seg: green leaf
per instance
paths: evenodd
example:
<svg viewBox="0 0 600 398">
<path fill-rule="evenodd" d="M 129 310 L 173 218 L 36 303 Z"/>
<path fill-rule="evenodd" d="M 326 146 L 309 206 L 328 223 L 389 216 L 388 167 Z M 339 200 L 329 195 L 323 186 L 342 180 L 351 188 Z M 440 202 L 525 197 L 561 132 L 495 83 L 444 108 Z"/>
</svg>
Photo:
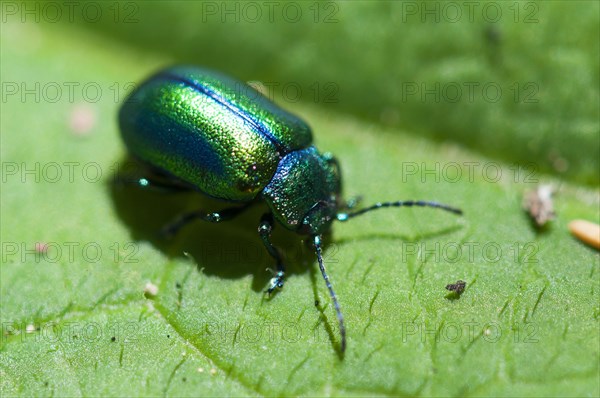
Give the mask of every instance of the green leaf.
<svg viewBox="0 0 600 398">
<path fill-rule="evenodd" d="M 452 143 L 434 142 L 403 131 L 371 124 L 312 105 L 281 103 L 311 122 L 319 149 L 335 153 L 342 163 L 346 196 L 364 195 L 364 203 L 400 199 L 431 199 L 461 207 L 466 213 L 462 218 L 431 209 L 382 210 L 335 227 L 325 250 L 326 265 L 340 301 L 348 329 L 348 348 L 343 358 L 338 351 L 339 337 L 335 315 L 309 246 L 296 236 L 277 227 L 274 240 L 285 251 L 289 272 L 284 290 L 269 300 L 262 293 L 271 275 L 264 269 L 273 265 L 255 233 L 261 207 L 223 225 L 197 223 L 185 229 L 172 243 L 156 239 L 158 229 L 181 211 L 219 204 L 191 195 L 170 195 L 114 186 L 113 176 L 126 155 L 114 120 L 128 82 L 139 81 L 154 69 L 171 61 L 69 26 L 11 23 L 2 25 L 2 169 L 2 219 L 0 391 L 2 396 L 279 395 L 336 395 L 595 396 L 599 395 L 599 253 L 571 237 L 566 226 L 571 219 L 600 220 L 598 188 L 585 188 L 476 154 Z M 557 218 L 546 232 L 536 232 L 521 208 L 522 193 L 539 182 L 552 182 L 560 187 L 555 199 Z M 460 279 L 468 283 L 459 299 L 447 299 L 446 285 Z M 74 100 L 69 99 L 67 87 L 74 82 Z M 57 101 L 52 98 L 56 85 L 63 90 Z M 145 288 L 149 282 L 157 288 L 155 296 Z M 33 88 L 34 94 L 23 94 L 22 87 Z M 14 82 L 19 93 L 8 95 Z M 91 101 L 98 86 L 98 101 Z"/>
</svg>

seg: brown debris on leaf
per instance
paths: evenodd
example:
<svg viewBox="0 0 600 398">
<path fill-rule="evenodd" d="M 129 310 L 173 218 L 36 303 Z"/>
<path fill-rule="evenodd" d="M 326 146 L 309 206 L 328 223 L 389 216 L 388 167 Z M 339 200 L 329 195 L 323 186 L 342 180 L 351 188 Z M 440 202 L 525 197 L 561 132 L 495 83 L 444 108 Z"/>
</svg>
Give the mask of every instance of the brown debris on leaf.
<svg viewBox="0 0 600 398">
<path fill-rule="evenodd" d="M 555 215 L 553 205 L 552 196 L 555 191 L 554 186 L 547 184 L 539 186 L 535 189 L 525 193 L 523 201 L 523 207 L 528 213 L 539 228 L 543 227 L 550 221 L 554 219 Z"/>
</svg>

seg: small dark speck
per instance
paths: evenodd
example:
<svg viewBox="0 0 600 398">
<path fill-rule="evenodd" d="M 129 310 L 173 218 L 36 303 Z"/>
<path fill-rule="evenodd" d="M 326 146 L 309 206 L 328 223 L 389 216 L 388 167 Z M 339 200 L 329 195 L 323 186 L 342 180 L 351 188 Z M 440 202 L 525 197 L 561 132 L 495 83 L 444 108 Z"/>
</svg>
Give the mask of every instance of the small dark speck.
<svg viewBox="0 0 600 398">
<path fill-rule="evenodd" d="M 461 280 L 459 280 L 455 282 L 457 283 L 452 284 L 448 284 L 445 288 L 450 291 L 454 292 L 459 295 L 464 291 L 466 284 L 467 283 Z"/>
<path fill-rule="evenodd" d="M 501 44 L 502 38 L 502 32 L 497 28 L 493 26 L 490 26 L 485 29 L 485 35 L 490 44 L 494 45 L 498 45 Z"/>
<path fill-rule="evenodd" d="M 79 337 L 77 335 L 73 335 L 73 339 L 77 339 Z"/>
<path fill-rule="evenodd" d="M 170 334 L 168 334 L 167 337 L 170 338 Z"/>
<path fill-rule="evenodd" d="M 186 376 L 185 378 L 184 376 L 182 379 L 183 382 L 186 382 L 187 380 Z"/>
<path fill-rule="evenodd" d="M 176 284 L 176 288 L 179 289 L 183 288 L 182 287 L 182 286 L 178 281 Z"/>
<path fill-rule="evenodd" d="M 116 337 L 114 335 L 111 339 L 112 342 L 115 342 L 116 341 Z"/>
<path fill-rule="evenodd" d="M 44 386 L 47 387 L 48 387 L 49 383 L 47 380 L 45 383 L 44 381 Z"/>
<path fill-rule="evenodd" d="M 319 300 L 315 300 L 314 304 L 317 308 L 318 307 L 320 303 Z"/>
</svg>

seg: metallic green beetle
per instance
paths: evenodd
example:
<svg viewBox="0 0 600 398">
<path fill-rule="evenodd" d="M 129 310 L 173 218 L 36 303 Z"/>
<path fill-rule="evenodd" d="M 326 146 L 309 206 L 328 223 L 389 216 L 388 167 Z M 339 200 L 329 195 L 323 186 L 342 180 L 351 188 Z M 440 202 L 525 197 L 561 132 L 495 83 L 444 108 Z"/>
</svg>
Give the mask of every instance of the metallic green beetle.
<svg viewBox="0 0 600 398">
<path fill-rule="evenodd" d="M 191 66 L 177 66 L 162 71 L 151 77 L 135 90 L 124 103 L 119 114 L 119 123 L 123 139 L 131 155 L 167 177 L 166 184 L 178 189 L 196 190 L 212 197 L 241 204 L 213 213 L 198 211 L 186 214 L 165 228 L 172 235 L 191 220 L 200 219 L 211 222 L 220 222 L 233 218 L 258 200 L 265 201 L 271 211 L 262 217 L 258 230 L 265 247 L 276 262 L 277 271 L 265 291 L 270 294 L 276 289 L 283 287 L 285 271 L 281 256 L 270 240 L 275 219 L 285 227 L 300 234 L 309 235 L 314 243 L 320 269 L 334 304 L 341 334 L 341 353 L 346 349 L 346 334 L 342 313 L 322 260 L 321 245 L 322 234 L 328 231 L 333 220 L 344 221 L 377 208 L 408 206 L 425 206 L 439 208 L 460 214 L 460 210 L 439 203 L 420 201 L 403 201 L 379 203 L 353 212 L 347 212 L 352 207 L 342 199 L 340 167 L 331 154 L 321 154 L 312 144 L 312 134 L 308 125 L 301 119 L 283 110 L 250 86 L 218 72 Z M 165 186 L 165 181 L 143 179 L 138 180 L 140 185 L 151 184 Z"/>
</svg>

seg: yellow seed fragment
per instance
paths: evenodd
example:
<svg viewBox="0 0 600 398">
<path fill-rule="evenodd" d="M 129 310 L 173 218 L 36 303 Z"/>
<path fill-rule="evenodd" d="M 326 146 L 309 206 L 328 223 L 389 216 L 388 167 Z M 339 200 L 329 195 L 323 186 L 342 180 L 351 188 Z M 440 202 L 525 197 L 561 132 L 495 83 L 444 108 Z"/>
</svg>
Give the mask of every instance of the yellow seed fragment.
<svg viewBox="0 0 600 398">
<path fill-rule="evenodd" d="M 569 229 L 574 236 L 585 243 L 600 250 L 600 225 L 584 220 L 573 220 L 568 225 Z"/>
</svg>

